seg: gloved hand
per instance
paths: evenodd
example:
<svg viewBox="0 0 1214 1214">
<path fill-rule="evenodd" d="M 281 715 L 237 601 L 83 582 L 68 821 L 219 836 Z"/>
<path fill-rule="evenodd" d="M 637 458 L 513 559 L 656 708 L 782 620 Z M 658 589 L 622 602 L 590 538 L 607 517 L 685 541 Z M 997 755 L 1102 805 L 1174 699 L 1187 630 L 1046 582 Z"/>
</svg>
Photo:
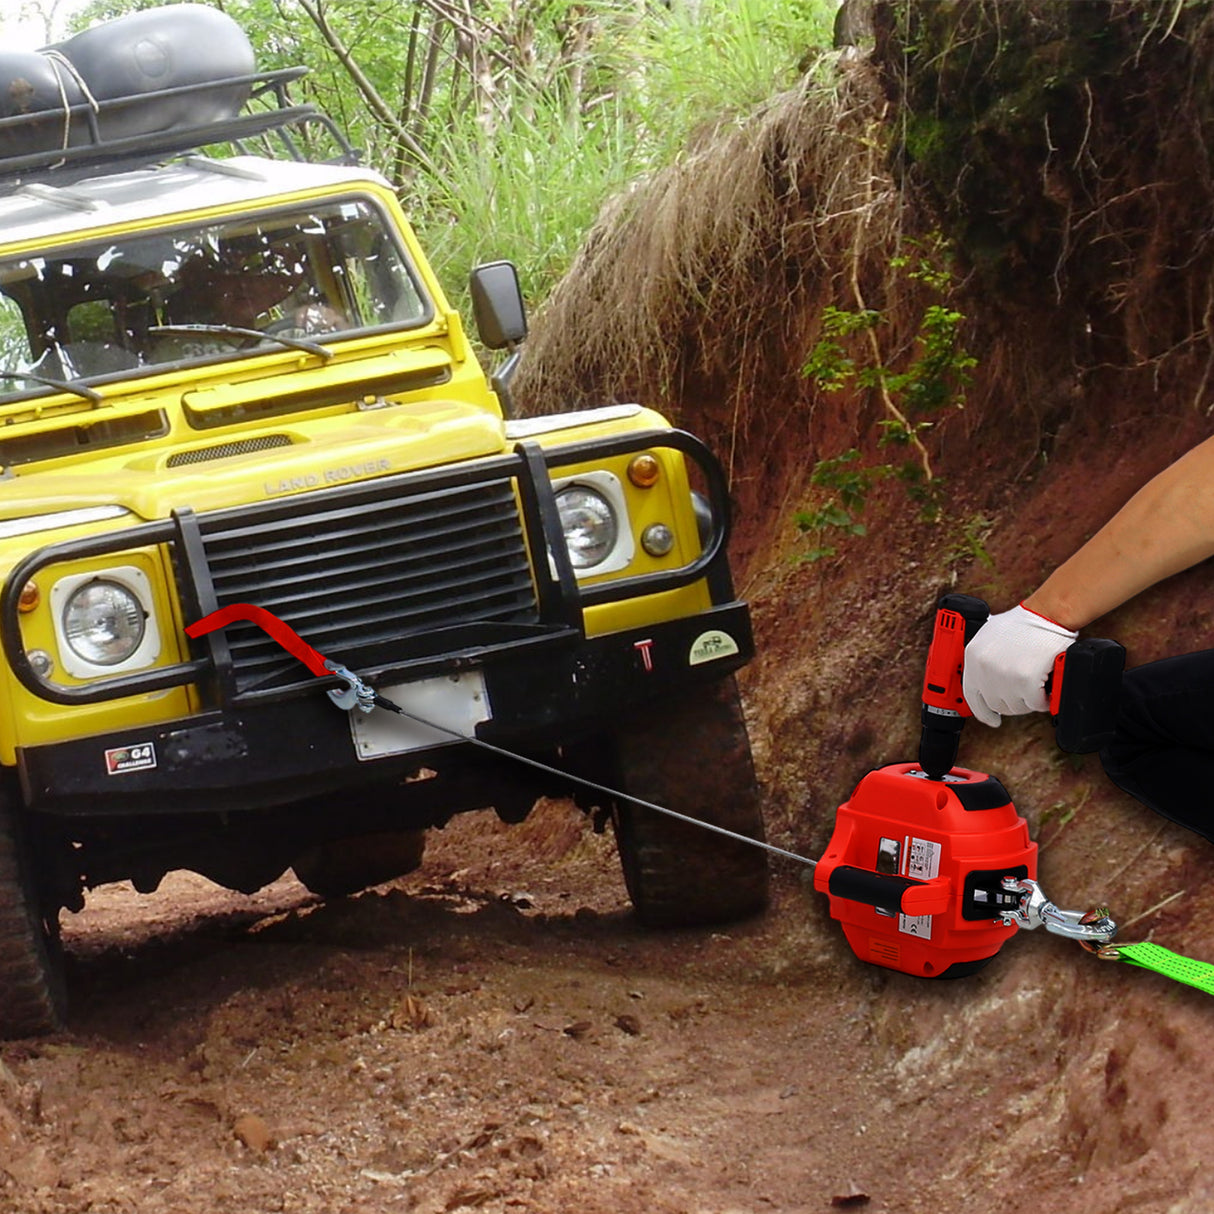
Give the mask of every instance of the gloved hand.
<svg viewBox="0 0 1214 1214">
<path fill-rule="evenodd" d="M 965 648 L 962 692 L 975 718 L 988 726 L 999 727 L 1002 714 L 1014 715 L 1048 709 L 1045 685 L 1051 673 L 1056 656 L 1076 640 L 1078 634 L 1018 604 L 1011 610 L 991 616 Z"/>
</svg>

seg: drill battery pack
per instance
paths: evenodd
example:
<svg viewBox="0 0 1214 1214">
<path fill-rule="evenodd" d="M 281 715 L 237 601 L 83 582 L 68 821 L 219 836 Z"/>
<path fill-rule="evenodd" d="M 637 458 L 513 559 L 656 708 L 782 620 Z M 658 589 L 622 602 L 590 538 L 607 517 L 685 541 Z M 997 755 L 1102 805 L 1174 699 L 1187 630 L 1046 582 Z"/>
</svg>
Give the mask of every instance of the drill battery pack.
<svg viewBox="0 0 1214 1214">
<path fill-rule="evenodd" d="M 1121 683 L 1127 652 L 1117 641 L 1101 638 L 1082 638 L 1057 656 L 1048 687 L 1050 700 L 1049 709 L 1055 724 L 1057 744 L 1066 752 L 1083 754 L 1098 751 L 1112 738 L 1116 725 Z"/>
<path fill-rule="evenodd" d="M 838 811 L 830 843 L 814 871 L 814 887 L 828 896 L 831 917 L 838 920 L 853 952 L 864 961 L 924 978 L 964 977 L 985 965 L 1019 929 L 999 916 L 1017 906 L 1019 896 L 1002 889 L 1003 878 L 1036 879 L 1037 847 L 1001 782 L 988 775 L 955 767 L 941 779 L 928 779 L 917 763 L 899 763 L 868 772 Z"/>
</svg>

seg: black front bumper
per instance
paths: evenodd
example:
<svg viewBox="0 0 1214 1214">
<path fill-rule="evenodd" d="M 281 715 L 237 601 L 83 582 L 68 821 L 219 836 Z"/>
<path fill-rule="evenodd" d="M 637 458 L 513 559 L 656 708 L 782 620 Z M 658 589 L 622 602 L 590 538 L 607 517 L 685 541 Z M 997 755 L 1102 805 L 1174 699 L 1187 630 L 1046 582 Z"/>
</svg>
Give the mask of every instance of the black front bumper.
<svg viewBox="0 0 1214 1214">
<path fill-rule="evenodd" d="M 401 779 L 423 766 L 439 770 L 467 759 L 476 742 L 455 740 L 432 748 L 367 760 L 358 758 L 347 716 L 324 694 L 331 681 L 316 679 L 306 694 L 283 700 L 227 706 L 179 720 L 18 751 L 18 768 L 29 808 L 59 815 L 95 817 L 263 808 L 343 789 Z M 589 640 L 572 627 L 523 643 L 481 648 L 461 655 L 446 655 L 445 670 L 478 669 L 483 675 L 492 717 L 476 728 L 476 739 L 504 749 L 537 754 L 609 730 L 636 706 L 694 683 L 715 681 L 745 664 L 753 655 L 753 639 L 747 606 L 733 601 L 688 618 Z M 408 695 L 396 700 L 407 711 Z M 713 657 L 714 640 L 723 652 Z"/>
<path fill-rule="evenodd" d="M 406 688 L 409 683 L 477 670 L 492 714 L 476 728 L 483 742 L 537 753 L 611 728 L 632 706 L 689 683 L 719 679 L 751 659 L 753 644 L 747 608 L 734 600 L 726 553 L 730 505 L 723 470 L 699 440 L 678 431 L 647 431 L 545 447 L 524 441 L 507 454 L 382 477 L 203 514 L 180 508 L 170 519 L 43 547 L 14 567 L 0 596 L 0 637 L 13 676 L 35 696 L 70 708 L 193 684 L 202 708 L 189 718 L 18 750 L 18 767 L 29 807 L 50 813 L 86 816 L 252 809 L 407 775 L 419 767 L 474 765 L 467 740 L 396 755 L 378 742 L 358 757 L 349 720 L 324 694 L 337 680 L 319 679 L 256 628 L 216 630 L 193 642 L 185 660 L 76 686 L 57 685 L 35 671 L 24 649 L 19 618 L 21 587 L 50 567 L 156 544 L 166 548 L 184 619 L 196 620 L 229 603 L 251 603 L 276 613 L 317 650 L 379 688 Z M 700 470 L 714 524 L 691 562 L 662 572 L 580 584 L 569 561 L 553 486 L 562 469 L 658 447 L 672 448 Z M 713 608 L 683 619 L 590 639 L 585 636 L 586 608 L 666 592 L 697 583 L 707 586 Z"/>
</svg>

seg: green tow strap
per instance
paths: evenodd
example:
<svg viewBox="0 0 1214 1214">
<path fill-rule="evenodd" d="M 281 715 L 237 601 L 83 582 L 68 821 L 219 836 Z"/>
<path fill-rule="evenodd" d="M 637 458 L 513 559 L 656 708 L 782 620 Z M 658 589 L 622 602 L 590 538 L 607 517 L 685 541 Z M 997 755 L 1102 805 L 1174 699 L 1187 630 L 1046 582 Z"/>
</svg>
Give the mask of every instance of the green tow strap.
<svg viewBox="0 0 1214 1214">
<path fill-rule="evenodd" d="M 1192 986 L 1214 996 L 1214 964 L 1181 956 L 1161 946 L 1148 942 L 1113 945 L 1108 955 L 1142 968 L 1154 971 L 1178 982 Z"/>
</svg>

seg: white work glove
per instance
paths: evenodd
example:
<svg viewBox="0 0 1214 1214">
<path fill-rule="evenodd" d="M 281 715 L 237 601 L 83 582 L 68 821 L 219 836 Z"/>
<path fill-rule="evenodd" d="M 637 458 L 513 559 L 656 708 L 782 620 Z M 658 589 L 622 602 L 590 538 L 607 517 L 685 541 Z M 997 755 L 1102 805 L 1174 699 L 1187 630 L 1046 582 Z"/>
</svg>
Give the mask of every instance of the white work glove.
<svg viewBox="0 0 1214 1214">
<path fill-rule="evenodd" d="M 1049 703 L 1045 688 L 1056 657 L 1077 639 L 1078 634 L 1018 604 L 1011 610 L 991 616 L 965 648 L 962 692 L 974 716 L 987 726 L 998 727 L 1001 723 L 1001 714 L 1014 715 L 1046 710 Z"/>
</svg>

